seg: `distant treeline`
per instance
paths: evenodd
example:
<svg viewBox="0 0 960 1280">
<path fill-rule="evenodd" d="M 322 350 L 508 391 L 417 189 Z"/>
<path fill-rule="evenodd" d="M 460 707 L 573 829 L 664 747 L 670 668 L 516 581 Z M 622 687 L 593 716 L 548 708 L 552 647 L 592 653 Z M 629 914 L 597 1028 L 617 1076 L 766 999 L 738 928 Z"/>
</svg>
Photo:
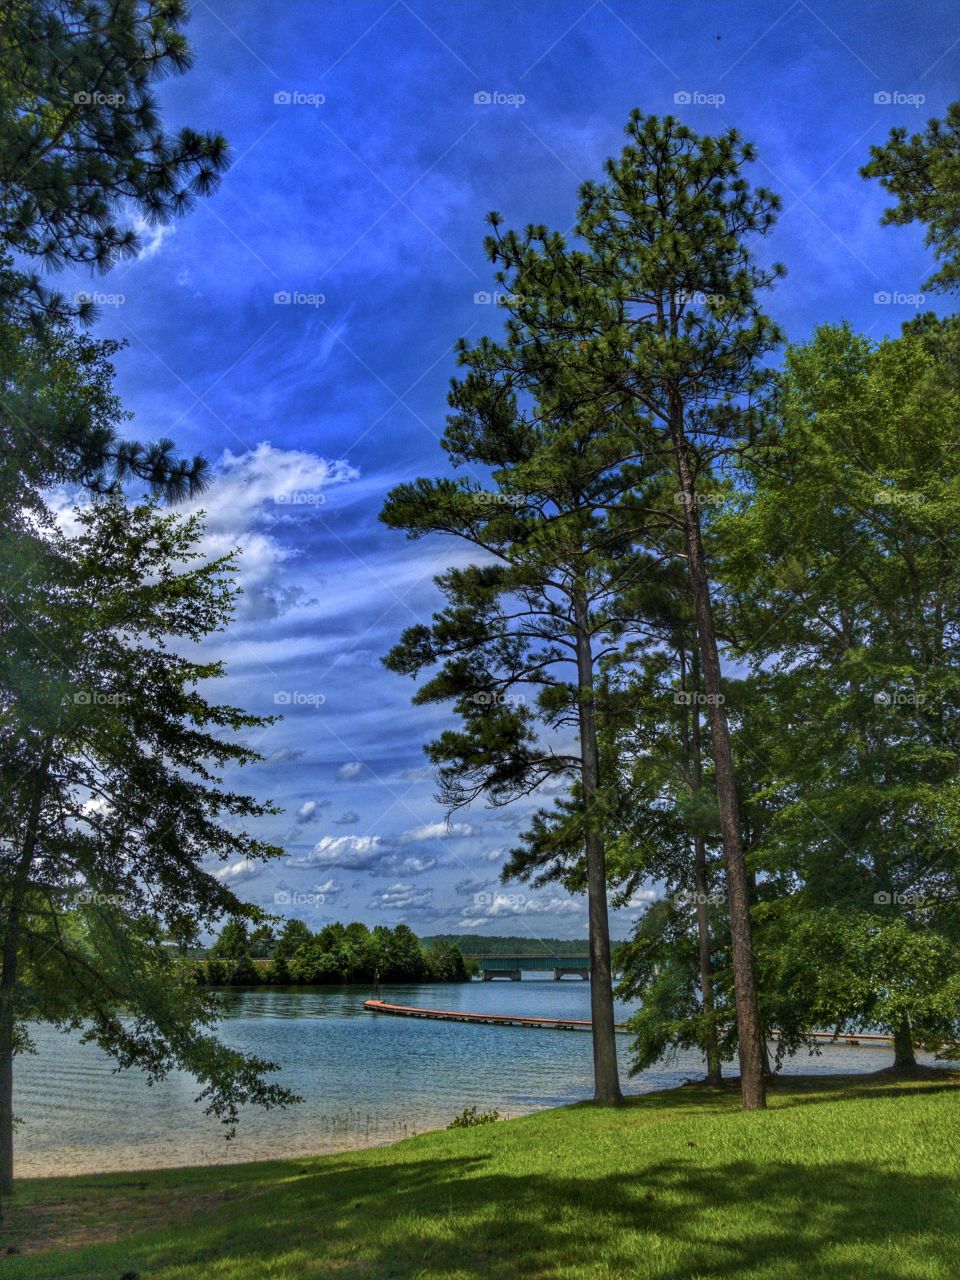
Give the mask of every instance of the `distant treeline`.
<svg viewBox="0 0 960 1280">
<path fill-rule="evenodd" d="M 440 944 L 457 947 L 466 958 L 479 955 L 554 956 L 586 955 L 588 951 L 587 939 L 576 940 L 549 938 L 535 938 L 504 936 L 465 936 L 450 934 L 441 934 L 423 938 L 422 945 L 429 946 Z M 614 954 L 622 943 L 612 942 L 611 949 Z"/>
<path fill-rule="evenodd" d="M 228 921 L 204 958 L 195 961 L 197 981 L 210 986 L 273 984 L 334 985 L 338 984 L 384 982 L 456 982 L 469 980 L 470 972 L 460 949 L 445 940 L 433 939 L 421 943 L 409 927 L 401 923 L 393 928 L 380 925 L 370 929 L 360 922 L 328 924 L 314 934 L 302 920 L 290 918 L 279 932 L 265 924 L 248 931 L 245 921 L 235 918 Z"/>
</svg>

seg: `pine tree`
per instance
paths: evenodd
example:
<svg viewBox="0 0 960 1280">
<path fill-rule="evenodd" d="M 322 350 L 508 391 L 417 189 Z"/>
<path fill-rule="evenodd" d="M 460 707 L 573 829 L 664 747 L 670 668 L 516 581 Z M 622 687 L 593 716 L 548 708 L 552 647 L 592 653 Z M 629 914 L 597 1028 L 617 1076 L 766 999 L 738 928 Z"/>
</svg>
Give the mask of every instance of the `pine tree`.
<svg viewBox="0 0 960 1280">
<path fill-rule="evenodd" d="M 23 317 L 39 308 L 62 315 L 71 311 L 62 297 L 49 291 L 37 275 L 13 263 L 34 259 L 49 269 L 77 263 L 102 273 L 140 248 L 134 216 L 157 226 L 185 213 L 197 198 L 214 190 L 227 162 L 227 145 L 221 135 L 184 128 L 174 135 L 163 128 L 152 89 L 157 80 L 188 69 L 192 56 L 183 28 L 188 13 L 182 0 L 2 0 L 0 14 L 0 315 Z M 80 315 L 92 315 L 90 304 L 80 304 Z"/>
<path fill-rule="evenodd" d="M 634 111 L 627 128 L 629 141 L 619 158 L 608 160 L 605 181 L 585 184 L 575 231 L 586 249 L 569 251 L 562 235 L 531 227 L 525 236 L 496 233 L 491 248 L 520 320 L 536 326 L 538 343 L 577 347 L 582 381 L 597 404 L 610 414 L 622 413 L 629 401 L 649 422 L 644 454 L 672 471 L 680 507 L 704 690 L 708 698 L 716 786 L 722 827 L 736 989 L 742 1100 L 747 1110 L 765 1106 L 764 1056 L 751 937 L 749 880 L 744 856 L 708 565 L 705 560 L 698 493 L 702 478 L 732 455 L 752 446 L 767 422 L 774 378 L 761 362 L 780 340 L 778 330 L 762 312 L 758 298 L 783 269 L 758 267 L 748 241 L 771 228 L 779 200 L 764 188 L 751 189 L 741 172 L 755 153 L 733 130 L 719 137 L 699 136 L 673 118 L 645 117 Z M 551 308 L 541 306 L 543 296 L 555 299 Z"/>
<path fill-rule="evenodd" d="M 596 1101 L 616 1104 L 621 1098 L 616 1059 L 598 728 L 605 711 L 595 689 L 598 666 L 633 626 L 622 599 L 658 566 L 638 543 L 644 529 L 643 468 L 626 463 L 641 425 L 628 404 L 617 418 L 598 413 L 579 385 L 577 345 L 539 346 L 535 327 L 521 324 L 513 316 L 504 342 L 460 347 L 467 375 L 453 386 L 444 446 L 455 465 L 489 472 L 492 490 L 473 479 L 416 480 L 391 492 L 381 518 L 417 538 L 433 533 L 457 537 L 482 555 L 478 563 L 448 571 L 436 579 L 448 603 L 429 626 L 411 627 L 385 661 L 392 670 L 412 675 L 436 665 L 441 669 L 416 695 L 415 702 L 452 702 L 464 727 L 443 733 L 427 750 L 439 772 L 442 798 L 453 809 L 482 796 L 498 806 L 532 793 L 551 777 L 575 780 L 578 798 L 570 813 L 566 838 L 583 860 L 588 909 Z M 540 301 L 548 309 L 557 304 L 556 292 Z"/>
</svg>

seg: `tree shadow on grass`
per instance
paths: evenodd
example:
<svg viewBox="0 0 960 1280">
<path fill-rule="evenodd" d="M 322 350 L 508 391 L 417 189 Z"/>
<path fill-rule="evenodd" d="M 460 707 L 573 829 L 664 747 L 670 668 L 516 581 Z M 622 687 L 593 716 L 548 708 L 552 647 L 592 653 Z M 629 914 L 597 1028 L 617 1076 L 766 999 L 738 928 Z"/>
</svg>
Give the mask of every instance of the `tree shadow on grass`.
<svg viewBox="0 0 960 1280">
<path fill-rule="evenodd" d="M 248 1233 L 229 1215 L 185 1241 L 182 1256 L 132 1240 L 124 1253 L 124 1265 L 149 1276 L 180 1265 L 184 1276 L 204 1276 L 203 1262 L 229 1254 L 244 1260 L 235 1275 L 267 1280 L 277 1277 L 482 1277 L 499 1280 L 556 1276 L 675 1280 L 721 1280 L 746 1276 L 865 1277 L 881 1280 L 960 1274 L 960 1207 L 955 1183 L 946 1176 L 906 1174 L 852 1161 L 805 1165 L 737 1159 L 699 1169 L 695 1152 L 658 1161 L 636 1176 L 622 1173 L 580 1178 L 551 1175 L 498 1176 L 483 1172 L 492 1157 L 466 1154 L 463 1159 L 399 1159 L 366 1169 L 331 1161 L 290 1182 L 283 1196 L 273 1191 L 258 1233 Z M 834 1246 L 848 1241 L 870 1248 L 868 1270 L 838 1263 Z M 243 1210 L 248 1219 L 257 1217 L 257 1199 Z"/>
</svg>

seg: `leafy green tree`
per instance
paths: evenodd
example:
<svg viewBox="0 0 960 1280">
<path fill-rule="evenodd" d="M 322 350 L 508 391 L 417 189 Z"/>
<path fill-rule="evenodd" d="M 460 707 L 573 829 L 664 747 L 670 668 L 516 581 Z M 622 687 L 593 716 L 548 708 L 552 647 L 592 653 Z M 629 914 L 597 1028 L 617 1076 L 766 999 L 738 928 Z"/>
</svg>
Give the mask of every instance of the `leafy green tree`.
<svg viewBox="0 0 960 1280">
<path fill-rule="evenodd" d="M 248 986 L 257 985 L 260 981 L 260 972 L 257 968 L 249 952 L 244 952 L 235 962 L 231 976 L 231 984 L 235 986 Z"/>
<path fill-rule="evenodd" d="M 949 105 L 944 119 L 931 119 L 923 131 L 908 135 L 908 130 L 900 125 L 892 129 L 886 144 L 870 146 L 871 159 L 861 170 L 862 176 L 878 179 L 885 190 L 895 197 L 896 203 L 883 213 L 883 223 L 903 225 L 918 222 L 926 226 L 926 242 L 941 265 L 924 287 L 942 291 L 955 291 L 960 285 L 960 101 Z"/>
<path fill-rule="evenodd" d="M 437 942 L 425 948 L 424 953 L 427 980 L 434 982 L 464 982 L 469 977 L 463 955 L 458 947 L 444 942 Z"/>
<path fill-rule="evenodd" d="M 285 923 L 279 934 L 273 949 L 273 960 L 290 960 L 299 947 L 312 940 L 313 935 L 304 921 L 296 918 L 290 918 Z"/>
<path fill-rule="evenodd" d="M 236 961 L 249 952 L 249 940 L 246 921 L 240 918 L 232 918 L 226 922 L 211 950 L 212 955 Z"/>
<path fill-rule="evenodd" d="M 201 522 L 109 500 L 78 513 L 79 533 L 72 538 L 50 529 L 42 574 L 27 573 L 21 582 L 17 609 L 5 618 L 5 643 L 0 650 L 0 763 L 5 802 L 0 817 L 0 1190 L 9 1191 L 13 1173 L 13 1075 L 15 1054 L 29 1047 L 29 1026 L 35 1019 L 82 1031 L 124 1067 L 140 1066 L 152 1080 L 179 1066 L 197 1076 L 209 1111 L 232 1123 L 241 1103 L 281 1104 L 292 1096 L 263 1077 L 271 1065 L 222 1046 L 211 1033 L 220 1006 L 193 983 L 189 965 L 166 940 L 210 930 L 223 916 L 255 919 L 258 914 L 204 867 L 211 857 L 265 859 L 281 852 L 243 832 L 242 823 L 275 810 L 220 784 L 220 771 L 260 758 L 237 737 L 268 723 L 231 706 L 206 700 L 198 686 L 221 675 L 221 664 L 192 657 L 189 647 L 225 626 L 234 598 L 231 558 L 207 562 L 197 547 Z"/>
<path fill-rule="evenodd" d="M 249 941 L 249 953 L 253 959 L 269 959 L 272 955 L 275 939 L 274 931 L 271 925 L 263 922 L 251 931 Z"/>
<path fill-rule="evenodd" d="M 910 1011 L 920 954 L 927 948 L 930 974 L 942 974 L 943 1010 L 955 980 L 944 960 L 951 950 L 960 973 L 960 831 L 956 824 L 960 777 L 958 644 L 960 489 L 960 394 L 937 364 L 939 331 L 911 326 L 899 339 L 873 344 L 844 326 L 824 326 L 810 342 L 787 353 L 782 441 L 761 466 L 748 470 L 749 492 L 738 511 L 720 521 L 729 626 L 762 678 L 767 710 L 741 739 L 743 757 L 755 761 L 753 786 L 769 800 L 756 855 L 767 871 L 759 888 L 760 955 L 770 954 L 769 998 L 780 1030 L 798 1039 L 831 1009 L 831 1024 L 882 1025 L 897 1008 L 904 1016 L 895 1033 L 898 1066 L 914 1062 L 914 1042 L 939 1049 L 955 1032 L 927 995 Z M 833 957 L 828 967 L 806 943 L 812 920 L 820 920 Z M 791 973 L 790 999 L 780 1003 L 784 973 Z M 805 984 L 795 979 L 805 955 L 810 965 Z M 840 923 L 846 922 L 849 952 L 842 956 Z"/>
<path fill-rule="evenodd" d="M 187 70 L 192 58 L 183 28 L 188 10 L 180 0 L 2 0 L 0 19 L 0 309 L 19 314 L 35 305 L 63 313 L 64 299 L 48 292 L 37 275 L 14 267 L 13 260 L 34 259 L 51 269 L 75 262 L 103 272 L 141 247 L 134 216 L 158 226 L 187 211 L 198 197 L 214 190 L 227 161 L 227 146 L 221 135 L 184 128 L 174 135 L 163 129 L 153 92 L 157 80 Z"/>
</svg>

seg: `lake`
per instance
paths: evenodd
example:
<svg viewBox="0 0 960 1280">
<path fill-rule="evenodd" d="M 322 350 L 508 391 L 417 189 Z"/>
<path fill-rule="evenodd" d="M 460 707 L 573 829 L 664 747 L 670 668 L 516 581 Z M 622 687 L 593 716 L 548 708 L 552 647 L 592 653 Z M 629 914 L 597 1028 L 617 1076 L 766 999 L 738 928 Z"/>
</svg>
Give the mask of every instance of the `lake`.
<svg viewBox="0 0 960 1280">
<path fill-rule="evenodd" d="M 361 1007 L 370 992 L 364 987 L 312 989 L 268 988 L 224 992 L 226 1015 L 219 1034 L 226 1043 L 282 1064 L 276 1078 L 305 1099 L 285 1111 L 246 1110 L 234 1140 L 225 1141 L 222 1126 L 192 1103 L 198 1089 L 189 1076 L 177 1075 L 149 1089 L 136 1071 L 115 1072 L 110 1060 L 96 1048 L 42 1026 L 35 1031 L 38 1054 L 17 1059 L 17 1173 L 26 1176 L 301 1156 L 384 1143 L 445 1124 L 466 1106 L 499 1110 L 508 1117 L 592 1096 L 592 1059 L 590 1034 L 425 1021 L 370 1014 Z M 589 986 L 577 980 L 530 979 L 523 982 L 382 986 L 382 999 L 398 1003 L 548 1017 L 589 1018 Z M 628 1036 L 618 1038 L 624 1090 L 637 1093 L 670 1087 L 703 1073 L 700 1055 L 683 1053 L 631 1080 L 626 1075 Z M 813 1058 L 805 1054 L 786 1065 L 793 1072 L 870 1071 L 889 1064 L 892 1051 L 834 1047 Z"/>
</svg>

